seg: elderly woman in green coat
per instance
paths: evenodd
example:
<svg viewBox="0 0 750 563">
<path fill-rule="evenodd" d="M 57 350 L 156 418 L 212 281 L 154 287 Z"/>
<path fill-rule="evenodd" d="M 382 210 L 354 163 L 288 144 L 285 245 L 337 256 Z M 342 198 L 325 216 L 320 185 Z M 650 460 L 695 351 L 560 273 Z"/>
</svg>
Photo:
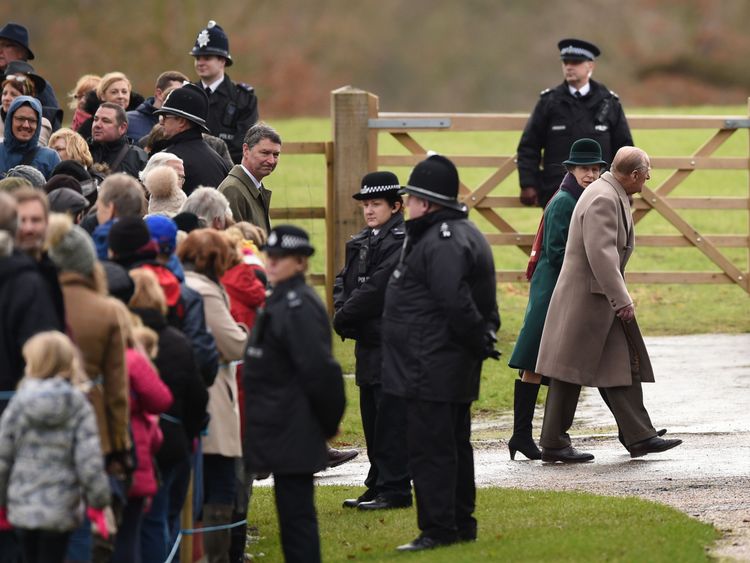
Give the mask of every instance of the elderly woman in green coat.
<svg viewBox="0 0 750 563">
<path fill-rule="evenodd" d="M 521 451 L 528 459 L 541 459 L 541 453 L 532 437 L 532 423 L 535 405 L 542 378 L 535 370 L 541 337 L 548 308 L 563 262 L 571 217 L 575 206 L 584 189 L 599 177 L 601 171 L 607 164 L 602 158 L 601 146 L 594 140 L 583 137 L 572 144 L 568 160 L 562 163 L 568 170 L 559 189 L 546 206 L 533 247 L 527 275 L 531 282 L 528 302 L 523 323 L 509 363 L 510 367 L 518 369 L 521 379 L 515 381 L 514 398 L 514 432 L 508 444 L 511 459 L 515 458 L 516 451 Z"/>
</svg>

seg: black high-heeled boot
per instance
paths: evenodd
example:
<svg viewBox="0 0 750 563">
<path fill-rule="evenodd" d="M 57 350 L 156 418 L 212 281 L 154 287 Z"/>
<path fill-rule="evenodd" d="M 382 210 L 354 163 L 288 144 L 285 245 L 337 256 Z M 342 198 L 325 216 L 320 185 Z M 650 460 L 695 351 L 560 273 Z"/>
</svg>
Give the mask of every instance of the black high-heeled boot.
<svg viewBox="0 0 750 563">
<path fill-rule="evenodd" d="M 528 383 L 515 379 L 514 398 L 514 427 L 513 434 L 508 443 L 508 447 L 511 460 L 515 458 L 516 451 L 520 451 L 527 458 L 533 460 L 541 460 L 541 452 L 534 441 L 532 435 L 532 424 L 535 406 L 540 384 Z"/>
</svg>

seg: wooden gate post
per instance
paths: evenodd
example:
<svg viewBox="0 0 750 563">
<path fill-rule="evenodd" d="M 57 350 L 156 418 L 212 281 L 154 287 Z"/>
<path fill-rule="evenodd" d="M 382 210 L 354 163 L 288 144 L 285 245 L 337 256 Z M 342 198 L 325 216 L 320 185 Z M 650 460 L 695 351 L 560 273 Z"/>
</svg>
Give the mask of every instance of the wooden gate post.
<svg viewBox="0 0 750 563">
<path fill-rule="evenodd" d="M 378 97 L 365 91 L 348 86 L 333 91 L 331 97 L 331 108 L 334 148 L 333 235 L 334 250 L 333 268 L 336 273 L 344 266 L 345 246 L 351 235 L 359 231 L 363 226 L 362 214 L 358 205 L 352 196 L 359 188 L 362 177 L 367 173 L 377 169 L 377 131 L 369 131 L 368 120 L 378 116 Z"/>
</svg>

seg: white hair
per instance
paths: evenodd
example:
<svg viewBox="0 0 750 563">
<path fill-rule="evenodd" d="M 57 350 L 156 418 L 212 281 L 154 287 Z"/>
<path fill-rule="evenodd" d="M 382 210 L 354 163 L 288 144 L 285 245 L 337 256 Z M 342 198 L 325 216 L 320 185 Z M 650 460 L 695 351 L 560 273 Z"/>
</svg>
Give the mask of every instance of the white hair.
<svg viewBox="0 0 750 563">
<path fill-rule="evenodd" d="M 227 218 L 232 219 L 233 217 L 229 202 L 226 197 L 215 188 L 200 186 L 192 192 L 183 205 L 180 211 L 192 213 L 198 217 L 205 220 L 208 226 L 212 225 L 215 219 L 221 219 L 222 224 L 226 226 Z"/>
<path fill-rule="evenodd" d="M 163 166 L 167 164 L 167 162 L 177 161 L 183 163 L 181 158 L 174 154 L 166 152 L 158 152 L 151 156 L 143 170 L 139 172 L 139 179 L 143 182 L 150 171 L 159 166 Z"/>
</svg>

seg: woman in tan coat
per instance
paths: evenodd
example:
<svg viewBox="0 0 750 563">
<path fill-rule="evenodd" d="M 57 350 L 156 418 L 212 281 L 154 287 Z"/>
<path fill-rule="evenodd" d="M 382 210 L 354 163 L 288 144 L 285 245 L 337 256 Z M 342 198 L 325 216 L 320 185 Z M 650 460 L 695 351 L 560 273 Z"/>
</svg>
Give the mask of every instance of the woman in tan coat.
<svg viewBox="0 0 750 563">
<path fill-rule="evenodd" d="M 66 215 L 52 214 L 50 218 L 47 241 L 49 255 L 60 271 L 59 277 L 64 299 L 67 323 L 73 340 L 82 353 L 86 375 L 92 381 L 88 395 L 96 413 L 102 451 L 105 457 L 108 472 L 118 474 L 133 468 L 128 452 L 131 446 L 128 428 L 128 384 L 125 366 L 125 353 L 124 340 L 115 304 L 107 297 L 106 280 L 101 264 L 97 260 L 92 240 L 84 230 L 74 225 Z"/>
<path fill-rule="evenodd" d="M 209 389 L 209 399 L 208 410 L 210 417 L 207 435 L 203 438 L 204 492 L 203 525 L 210 526 L 230 523 L 235 496 L 235 459 L 242 457 L 238 395 L 235 371 L 230 363 L 243 359 L 247 338 L 247 330 L 232 318 L 229 307 L 229 301 L 219 281 L 230 263 L 230 248 L 228 239 L 213 229 L 200 229 L 191 232 L 178 248 L 178 255 L 184 266 L 186 284 L 203 298 L 206 323 L 214 337 L 221 359 L 218 374 Z M 210 561 L 223 561 L 229 549 L 230 533 L 226 531 L 208 533 L 203 540 Z"/>
</svg>

